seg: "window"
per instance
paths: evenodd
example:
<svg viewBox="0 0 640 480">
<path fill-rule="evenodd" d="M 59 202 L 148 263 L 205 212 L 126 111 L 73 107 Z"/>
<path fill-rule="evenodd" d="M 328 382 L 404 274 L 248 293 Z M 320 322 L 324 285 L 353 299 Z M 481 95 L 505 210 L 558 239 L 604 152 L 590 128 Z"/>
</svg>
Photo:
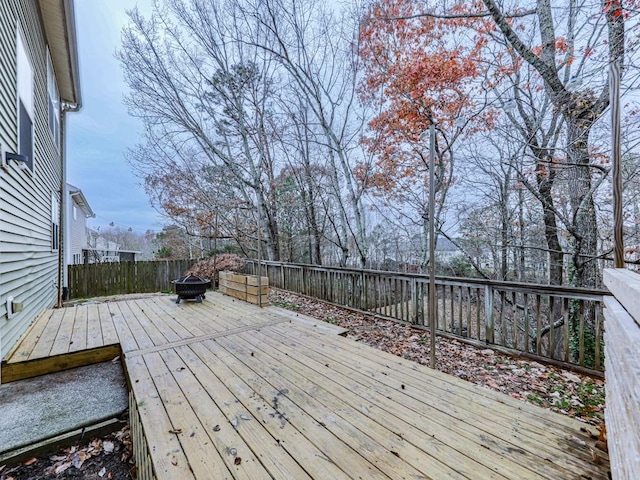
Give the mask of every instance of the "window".
<svg viewBox="0 0 640 480">
<path fill-rule="evenodd" d="M 23 155 L 27 158 L 27 165 L 30 171 L 34 170 L 33 143 L 33 114 L 34 110 L 33 103 L 33 69 L 21 34 L 18 31 L 17 38 L 17 83 L 18 103 L 17 107 L 18 119 L 18 154 Z"/>
<path fill-rule="evenodd" d="M 73 205 L 73 210 L 72 208 L 73 214 L 73 220 L 77 220 L 77 209 L 76 205 Z"/>
<path fill-rule="evenodd" d="M 51 196 L 51 250 L 56 252 L 59 248 L 59 241 L 60 229 L 59 225 L 60 205 L 59 201 L 55 192 L 53 192 Z"/>
<path fill-rule="evenodd" d="M 48 102 L 48 121 L 50 130 L 55 143 L 59 150 L 60 144 L 60 101 L 55 74 L 49 51 L 47 51 L 47 80 Z"/>
</svg>

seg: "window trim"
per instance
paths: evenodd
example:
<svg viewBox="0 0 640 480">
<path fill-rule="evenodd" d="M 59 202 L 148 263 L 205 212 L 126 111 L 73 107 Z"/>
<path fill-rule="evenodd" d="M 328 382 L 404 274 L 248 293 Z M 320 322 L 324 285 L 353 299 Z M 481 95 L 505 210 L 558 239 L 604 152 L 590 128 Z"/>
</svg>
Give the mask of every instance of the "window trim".
<svg viewBox="0 0 640 480">
<path fill-rule="evenodd" d="M 57 80 L 49 48 L 47 47 L 47 115 L 48 126 L 55 145 L 58 151 L 60 151 L 60 112 L 61 102 Z"/>
<path fill-rule="evenodd" d="M 21 150 L 23 132 L 22 110 L 26 113 L 27 118 L 30 122 L 30 155 L 26 164 L 26 171 L 33 175 L 35 172 L 35 78 L 33 63 L 22 28 L 18 26 L 16 34 L 16 104 L 17 126 L 17 147 L 16 149 L 19 154 L 24 154 Z M 22 78 L 26 73 L 30 78 Z M 25 82 L 29 85 L 24 86 Z"/>
<path fill-rule="evenodd" d="M 55 252 L 59 251 L 60 229 L 59 219 L 60 211 L 60 201 L 57 195 L 57 192 L 53 191 L 51 194 L 51 251 Z"/>
</svg>

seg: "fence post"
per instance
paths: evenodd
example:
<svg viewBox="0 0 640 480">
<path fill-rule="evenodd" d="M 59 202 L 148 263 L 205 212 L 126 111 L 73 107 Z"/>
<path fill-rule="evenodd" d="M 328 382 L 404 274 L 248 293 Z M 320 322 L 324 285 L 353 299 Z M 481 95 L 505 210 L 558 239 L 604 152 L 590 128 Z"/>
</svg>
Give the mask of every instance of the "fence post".
<svg viewBox="0 0 640 480">
<path fill-rule="evenodd" d="M 487 342 L 493 344 L 494 342 L 494 298 L 493 289 L 491 285 L 485 285 L 485 338 Z"/>
</svg>

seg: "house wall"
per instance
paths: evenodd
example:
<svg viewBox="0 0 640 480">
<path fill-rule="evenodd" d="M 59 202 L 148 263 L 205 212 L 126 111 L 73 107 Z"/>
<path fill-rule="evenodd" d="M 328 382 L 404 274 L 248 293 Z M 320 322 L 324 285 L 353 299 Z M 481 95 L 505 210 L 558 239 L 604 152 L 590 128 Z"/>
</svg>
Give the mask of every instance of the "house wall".
<svg viewBox="0 0 640 480">
<path fill-rule="evenodd" d="M 17 152 L 17 83 L 16 36 L 20 25 L 33 70 L 34 100 L 33 128 L 35 169 L 33 173 L 22 170 L 12 163 L 7 169 L 0 169 L 0 355 L 4 356 L 29 325 L 44 308 L 52 306 L 57 298 L 57 271 L 58 251 L 52 251 L 51 205 L 53 194 L 59 198 L 62 170 L 59 153 L 48 125 L 47 56 L 46 43 L 36 1 L 14 0 L 1 0 L 0 5 L 0 143 L 6 151 Z M 7 317 L 6 299 L 11 296 L 24 304 L 24 310 L 11 318 Z"/>
</svg>

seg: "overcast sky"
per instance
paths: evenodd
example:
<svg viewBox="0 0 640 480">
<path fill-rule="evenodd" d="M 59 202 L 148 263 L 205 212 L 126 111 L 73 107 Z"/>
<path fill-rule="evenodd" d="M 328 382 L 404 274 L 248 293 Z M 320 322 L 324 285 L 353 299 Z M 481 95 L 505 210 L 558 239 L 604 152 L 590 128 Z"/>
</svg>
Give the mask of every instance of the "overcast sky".
<svg viewBox="0 0 640 480">
<path fill-rule="evenodd" d="M 78 113 L 69 114 L 67 145 L 68 182 L 82 190 L 97 217 L 88 223 L 93 227 L 108 228 L 110 223 L 142 233 L 148 229 L 160 230 L 162 225 L 161 217 L 152 209 L 141 185 L 142 180 L 135 177 L 125 159 L 126 150 L 137 142 L 142 129 L 140 121 L 129 116 L 122 100 L 126 90 L 120 66 L 114 56 L 116 50 L 120 48 L 120 32 L 127 20 L 126 11 L 137 4 L 141 11 L 150 11 L 151 0 L 75 0 L 76 25 L 78 41 L 82 103 L 82 110 Z"/>
</svg>

